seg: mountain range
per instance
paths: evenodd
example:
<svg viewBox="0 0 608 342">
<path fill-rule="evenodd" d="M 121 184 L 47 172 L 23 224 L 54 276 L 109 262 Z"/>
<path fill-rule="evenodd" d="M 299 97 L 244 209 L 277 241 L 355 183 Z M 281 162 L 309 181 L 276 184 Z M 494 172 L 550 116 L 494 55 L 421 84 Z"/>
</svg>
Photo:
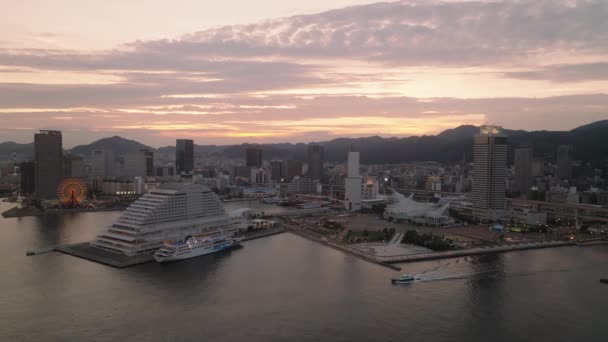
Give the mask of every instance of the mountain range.
<svg viewBox="0 0 608 342">
<path fill-rule="evenodd" d="M 463 125 L 434 135 L 399 138 L 383 138 L 378 136 L 359 138 L 340 138 L 318 143 L 325 147 L 325 160 L 331 162 L 340 162 L 345 160 L 347 153 L 351 148 L 361 153 L 361 163 L 374 164 L 420 161 L 455 162 L 464 160 L 472 162 L 473 137 L 479 130 L 479 126 Z M 515 147 L 526 144 L 533 146 L 535 155 L 554 155 L 558 145 L 567 144 L 573 146 L 575 159 L 590 163 L 596 167 L 605 167 L 608 163 L 608 119 L 578 127 L 569 131 L 541 131 L 503 130 L 508 136 L 510 162 Z M 155 149 L 135 141 L 116 136 L 102 139 L 89 144 L 77 146 L 71 149 L 70 153 L 89 157 L 93 149 L 106 149 L 114 151 L 115 155 L 123 155 L 143 149 L 150 149 L 157 153 L 172 156 L 175 152 L 175 146 L 169 146 Z M 305 160 L 308 144 L 275 143 L 277 144 L 262 144 L 264 151 L 264 159 L 280 159 L 291 158 Z M 243 158 L 247 147 L 252 144 L 241 144 L 239 145 L 195 145 L 195 153 L 198 157 Z M 0 143 L 0 158 L 9 156 L 15 151 L 22 159 L 31 159 L 33 154 L 33 144 L 19 144 L 12 142 Z"/>
</svg>

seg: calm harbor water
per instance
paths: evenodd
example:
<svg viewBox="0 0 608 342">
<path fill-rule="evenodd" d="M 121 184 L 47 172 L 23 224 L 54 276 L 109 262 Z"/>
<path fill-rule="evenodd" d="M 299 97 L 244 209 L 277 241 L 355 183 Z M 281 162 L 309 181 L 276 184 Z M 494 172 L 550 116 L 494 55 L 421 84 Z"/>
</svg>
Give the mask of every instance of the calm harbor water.
<svg viewBox="0 0 608 342">
<path fill-rule="evenodd" d="M 608 310 L 608 287 L 597 280 L 608 275 L 608 246 L 556 248 L 471 258 L 403 264 L 404 271 L 421 274 L 423 280 L 406 286 L 392 286 L 388 280 L 399 273 L 360 260 L 288 233 L 248 242 L 241 248 L 217 254 L 169 264 L 152 263 L 125 269 L 117 269 L 59 253 L 25 257 L 26 249 L 90 240 L 105 225 L 121 213 L 117 212 L 99 212 L 38 218 L 0 219 L 0 341 L 387 341 L 602 341 L 606 341 L 608 330 L 605 321 Z M 11 208 L 9 203 L 0 203 L 0 210 Z"/>
</svg>

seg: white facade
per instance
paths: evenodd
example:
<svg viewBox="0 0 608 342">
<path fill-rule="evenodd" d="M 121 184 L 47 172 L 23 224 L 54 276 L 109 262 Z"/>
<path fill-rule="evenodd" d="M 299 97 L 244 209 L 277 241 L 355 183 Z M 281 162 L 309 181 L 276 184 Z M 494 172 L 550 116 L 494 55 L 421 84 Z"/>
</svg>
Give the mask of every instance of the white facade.
<svg viewBox="0 0 608 342">
<path fill-rule="evenodd" d="M 387 205 L 383 216 L 387 219 L 390 219 L 398 221 L 403 220 L 414 223 L 435 226 L 445 226 L 453 224 L 454 220 L 449 215 L 449 211 L 451 200 L 447 199 L 438 204 L 418 202 L 413 199 L 414 194 L 407 197 L 395 191 L 393 193 L 395 202 L 391 204 Z"/>
<path fill-rule="evenodd" d="M 144 178 L 142 177 L 135 177 L 135 184 L 136 194 L 143 194 L 145 191 L 145 185 Z"/>
<path fill-rule="evenodd" d="M 352 211 L 357 211 L 361 209 L 362 193 L 362 179 L 359 174 L 359 152 L 348 152 L 348 172 L 347 177 L 345 180 L 345 209 Z"/>
<path fill-rule="evenodd" d="M 129 206 L 125 212 L 90 243 L 94 247 L 115 253 L 131 256 L 150 254 L 162 246 L 165 240 L 181 240 L 188 236 L 197 236 L 215 233 L 219 230 L 223 230 L 225 234 L 230 234 L 238 229 L 239 222 L 227 215 L 218 197 L 207 187 L 202 185 L 185 183 L 164 184 L 146 193 Z"/>
<path fill-rule="evenodd" d="M 376 177 L 371 177 L 367 176 L 369 177 L 363 177 L 362 182 L 362 189 L 361 187 L 362 195 L 362 200 L 372 200 L 377 199 L 379 192 L 379 183 Z"/>
</svg>

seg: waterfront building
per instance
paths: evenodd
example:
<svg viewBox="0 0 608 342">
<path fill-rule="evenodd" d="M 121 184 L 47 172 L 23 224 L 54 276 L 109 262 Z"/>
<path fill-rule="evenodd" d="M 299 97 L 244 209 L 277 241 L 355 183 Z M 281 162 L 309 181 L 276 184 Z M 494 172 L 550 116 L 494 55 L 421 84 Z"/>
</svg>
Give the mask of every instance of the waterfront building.
<svg viewBox="0 0 608 342">
<path fill-rule="evenodd" d="M 298 160 L 283 160 L 282 174 L 284 181 L 288 182 L 290 181 L 295 177 L 301 177 L 302 175 L 302 162 Z"/>
<path fill-rule="evenodd" d="M 308 169 L 307 174 L 309 178 L 317 179 L 322 180 L 324 168 L 324 147 L 320 145 L 314 144 L 308 146 Z"/>
<path fill-rule="evenodd" d="M 352 152 L 352 151 L 348 153 L 348 161 L 347 176 L 345 180 L 345 209 L 352 211 L 357 211 L 361 209 L 362 179 L 359 174 L 359 152 Z"/>
<path fill-rule="evenodd" d="M 473 214 L 478 220 L 485 221 L 495 221 L 501 218 L 504 213 L 506 205 L 506 174 L 507 152 L 507 139 L 506 135 L 502 133 L 502 128 L 497 126 L 482 126 L 479 133 L 474 137 L 474 159 L 473 182 L 472 200 L 473 206 Z"/>
<path fill-rule="evenodd" d="M 386 219 L 397 221 L 407 221 L 407 222 L 433 226 L 446 226 L 454 224 L 454 221 L 449 214 L 451 200 L 447 199 L 438 204 L 430 202 L 418 202 L 413 199 L 414 195 L 413 193 L 408 197 L 393 190 L 393 203 L 387 205 L 383 215 Z M 460 198 L 456 198 L 453 200 L 460 200 Z"/>
<path fill-rule="evenodd" d="M 250 171 L 250 183 L 252 184 L 256 184 L 260 185 L 267 184 L 270 182 L 270 175 L 268 170 L 261 168 L 251 168 Z"/>
<path fill-rule="evenodd" d="M 573 161 L 572 163 L 573 155 L 572 157 L 573 151 L 572 146 L 568 145 L 560 145 L 557 149 L 557 177 L 563 180 L 570 180 L 572 177 L 572 167 Z"/>
<path fill-rule="evenodd" d="M 97 178 L 93 180 L 93 189 L 94 189 L 104 194 L 109 195 L 123 196 L 132 195 L 136 195 L 136 186 L 134 182 L 129 180 L 102 179 L 101 179 Z"/>
<path fill-rule="evenodd" d="M 176 139 L 175 170 L 177 175 L 188 174 L 192 174 L 194 169 L 194 147 L 193 140 L 185 139 Z"/>
<path fill-rule="evenodd" d="M 22 194 L 33 194 L 35 191 L 35 166 L 34 162 L 28 161 L 30 162 L 23 162 L 19 164 L 20 178 L 20 189 Z"/>
<path fill-rule="evenodd" d="M 298 176 L 296 176 L 288 183 L 286 191 L 287 194 L 320 194 L 322 189 L 321 183 L 318 180 L 310 178 L 305 178 Z"/>
<path fill-rule="evenodd" d="M 282 169 L 283 162 L 281 161 L 271 161 L 270 164 L 271 180 L 275 181 L 276 182 L 281 182 L 283 178 Z"/>
<path fill-rule="evenodd" d="M 441 192 L 442 190 L 442 181 L 440 177 L 436 176 L 430 176 L 426 179 L 425 184 L 425 191 Z"/>
<path fill-rule="evenodd" d="M 531 192 L 532 184 L 533 151 L 532 147 L 528 146 L 521 146 L 516 148 L 514 154 L 514 169 L 515 187 L 518 192 L 523 195 L 526 195 Z"/>
<path fill-rule="evenodd" d="M 251 167 L 255 167 L 259 168 L 262 167 L 263 160 L 263 156 L 262 154 L 263 150 L 261 146 L 253 146 L 251 147 L 247 147 L 246 150 L 246 166 Z"/>
<path fill-rule="evenodd" d="M 40 199 L 55 199 L 57 196 L 57 187 L 63 177 L 63 162 L 62 139 L 61 131 L 47 130 L 41 130 L 40 133 L 35 134 L 34 139 L 35 167 L 35 189 L 36 197 Z"/>
<path fill-rule="evenodd" d="M 185 183 L 169 183 L 163 184 L 143 195 L 128 207 L 119 218 L 97 236 L 95 240 L 91 242 L 91 246 L 107 251 L 128 256 L 133 256 L 150 254 L 162 246 L 165 240 L 183 240 L 189 236 L 198 236 L 216 233 L 223 230 L 224 234 L 230 235 L 238 231 L 238 221 L 228 215 L 216 194 L 206 186 L 197 184 Z"/>
</svg>

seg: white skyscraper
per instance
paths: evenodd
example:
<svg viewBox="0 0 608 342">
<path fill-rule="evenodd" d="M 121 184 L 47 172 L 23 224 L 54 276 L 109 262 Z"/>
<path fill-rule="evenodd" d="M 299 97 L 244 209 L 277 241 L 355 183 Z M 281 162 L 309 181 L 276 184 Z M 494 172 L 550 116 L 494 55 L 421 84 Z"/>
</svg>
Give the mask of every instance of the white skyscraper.
<svg viewBox="0 0 608 342">
<path fill-rule="evenodd" d="M 349 152 L 348 157 L 348 170 L 347 177 L 345 180 L 345 209 L 352 211 L 357 211 L 361 209 L 362 179 L 359 174 L 359 152 Z"/>
<path fill-rule="evenodd" d="M 472 192 L 473 214 L 477 219 L 484 221 L 494 221 L 502 217 L 506 206 L 506 179 L 507 149 L 507 138 L 502 132 L 501 127 L 493 126 L 482 126 L 479 134 L 475 136 L 474 149 L 473 190 Z"/>
</svg>

